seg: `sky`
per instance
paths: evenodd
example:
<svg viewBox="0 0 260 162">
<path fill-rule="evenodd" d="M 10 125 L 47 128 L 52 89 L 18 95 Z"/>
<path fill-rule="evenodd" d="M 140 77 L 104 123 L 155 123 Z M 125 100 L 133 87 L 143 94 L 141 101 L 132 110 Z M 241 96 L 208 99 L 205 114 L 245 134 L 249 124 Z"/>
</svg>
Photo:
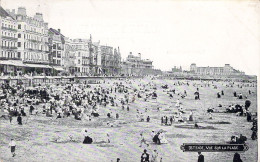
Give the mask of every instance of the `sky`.
<svg viewBox="0 0 260 162">
<path fill-rule="evenodd" d="M 49 27 L 57 29 L 61 29 L 62 34 L 71 38 L 89 38 L 90 33 L 94 41 L 100 41 L 102 45 L 107 45 L 115 47 L 120 47 L 122 57 L 126 58 L 130 51 L 136 54 L 141 53 L 143 58 L 151 59 L 156 69 L 169 70 L 175 66 L 181 66 L 185 69 L 188 70 L 191 63 L 195 63 L 199 66 L 223 66 L 228 63 L 236 69 L 241 70 L 250 75 L 260 75 L 260 1 L 241 1 L 237 0 L 223 1 L 197 1 L 145 0 L 77 0 L 1 0 L 2 7 L 5 9 L 16 9 L 20 6 L 26 7 L 28 16 L 32 16 L 37 12 L 43 13 L 44 20 L 49 23 Z"/>
</svg>

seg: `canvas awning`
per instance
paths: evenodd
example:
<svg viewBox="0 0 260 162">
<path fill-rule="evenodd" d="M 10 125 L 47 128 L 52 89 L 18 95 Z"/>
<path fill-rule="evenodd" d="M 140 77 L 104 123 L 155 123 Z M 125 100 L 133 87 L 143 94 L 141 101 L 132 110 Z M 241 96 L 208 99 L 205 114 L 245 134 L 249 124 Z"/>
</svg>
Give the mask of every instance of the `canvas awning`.
<svg viewBox="0 0 260 162">
<path fill-rule="evenodd" d="M 57 66 L 53 66 L 54 69 L 58 71 L 63 71 L 65 70 L 61 67 Z"/>
<path fill-rule="evenodd" d="M 3 65 L 14 65 L 10 62 L 12 61 L 6 60 L 0 60 L 0 64 Z"/>
<path fill-rule="evenodd" d="M 38 64 L 24 64 L 28 67 L 39 68 L 52 68 L 48 65 Z"/>
<path fill-rule="evenodd" d="M 9 65 L 14 66 L 25 67 L 26 65 L 21 62 L 23 61 L 15 60 L 0 60 L 0 65 Z"/>
</svg>

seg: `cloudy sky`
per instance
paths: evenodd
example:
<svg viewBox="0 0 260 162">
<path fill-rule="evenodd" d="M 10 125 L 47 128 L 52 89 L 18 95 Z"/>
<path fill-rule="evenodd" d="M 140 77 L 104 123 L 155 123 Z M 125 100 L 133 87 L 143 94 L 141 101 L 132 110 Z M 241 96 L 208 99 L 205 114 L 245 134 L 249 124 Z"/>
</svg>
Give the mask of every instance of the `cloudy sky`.
<svg viewBox="0 0 260 162">
<path fill-rule="evenodd" d="M 100 40 L 102 45 L 119 46 L 124 59 L 131 50 L 134 53 L 142 53 L 142 58 L 148 58 L 154 61 L 155 68 L 159 68 L 163 70 L 170 70 L 172 67 L 181 65 L 184 69 L 188 69 L 191 63 L 195 63 L 199 66 L 223 66 L 228 63 L 235 68 L 244 71 L 248 74 L 260 74 L 260 64 L 260 1 L 220 1 L 197 2 L 191 1 L 149 0 L 127 0 L 123 1 L 115 0 L 46 0 L 2 0 L 2 6 L 6 9 L 17 9 L 19 5 L 27 8 L 27 14 L 32 16 L 36 12 L 42 12 L 45 21 L 49 22 L 49 27 L 60 29 L 65 36 L 72 38 L 89 38 L 90 33 L 95 41 Z"/>
</svg>

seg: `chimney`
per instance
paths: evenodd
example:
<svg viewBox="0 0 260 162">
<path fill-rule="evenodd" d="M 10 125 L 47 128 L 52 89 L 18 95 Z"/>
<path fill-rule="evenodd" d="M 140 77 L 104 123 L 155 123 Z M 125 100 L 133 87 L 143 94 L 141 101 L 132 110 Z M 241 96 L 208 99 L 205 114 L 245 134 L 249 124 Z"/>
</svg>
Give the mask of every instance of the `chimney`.
<svg viewBox="0 0 260 162">
<path fill-rule="evenodd" d="M 20 15 L 26 16 L 26 8 L 24 7 L 19 7 L 18 10 L 17 14 Z"/>
<path fill-rule="evenodd" d="M 15 9 L 12 9 L 12 13 L 15 14 Z"/>
<path fill-rule="evenodd" d="M 58 30 L 59 34 L 61 31 L 59 28 Z"/>
<path fill-rule="evenodd" d="M 43 17 L 42 13 L 36 13 L 34 17 L 36 19 L 39 21 L 43 21 Z"/>
<path fill-rule="evenodd" d="M 141 59 L 141 53 L 138 53 L 139 58 Z"/>
</svg>

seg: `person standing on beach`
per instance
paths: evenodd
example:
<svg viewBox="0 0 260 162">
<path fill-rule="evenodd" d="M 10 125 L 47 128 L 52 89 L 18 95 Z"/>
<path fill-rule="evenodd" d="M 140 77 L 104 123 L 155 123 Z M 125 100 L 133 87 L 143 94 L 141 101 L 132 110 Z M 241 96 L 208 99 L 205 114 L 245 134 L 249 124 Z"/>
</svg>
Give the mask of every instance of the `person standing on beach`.
<svg viewBox="0 0 260 162">
<path fill-rule="evenodd" d="M 22 118 L 20 114 L 19 114 L 17 118 L 17 121 L 19 125 L 22 125 Z"/>
<path fill-rule="evenodd" d="M 11 125 L 12 123 L 12 114 L 9 113 L 9 119 Z"/>
<path fill-rule="evenodd" d="M 199 154 L 198 158 L 198 162 L 204 162 L 204 155 L 201 154 L 201 152 L 198 152 L 198 156 Z"/>
<path fill-rule="evenodd" d="M 141 156 L 141 162 L 149 162 L 149 154 L 148 154 L 146 149 L 145 149 Z"/>
<path fill-rule="evenodd" d="M 158 150 L 154 150 L 151 156 L 151 162 L 162 162 L 162 158 L 163 157 L 159 158 L 159 155 L 157 151 Z M 160 160 L 159 161 L 159 159 L 160 159 Z"/>
<path fill-rule="evenodd" d="M 236 153 L 235 153 L 233 158 L 233 162 L 242 162 L 241 157 L 240 159 L 240 154 Z"/>
<path fill-rule="evenodd" d="M 13 158 L 15 155 L 15 151 L 16 143 L 12 138 L 10 143 L 9 144 L 10 149 L 11 147 L 11 151 Z"/>
</svg>

